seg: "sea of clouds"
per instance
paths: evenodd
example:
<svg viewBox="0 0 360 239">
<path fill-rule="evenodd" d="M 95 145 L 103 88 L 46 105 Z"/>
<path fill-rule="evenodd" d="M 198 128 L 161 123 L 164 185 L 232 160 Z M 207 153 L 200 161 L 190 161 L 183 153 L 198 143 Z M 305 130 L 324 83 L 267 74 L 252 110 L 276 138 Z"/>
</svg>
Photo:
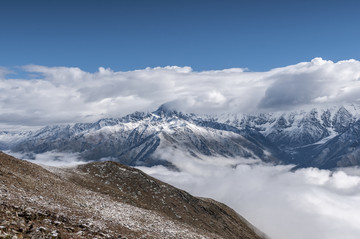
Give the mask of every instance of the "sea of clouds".
<svg viewBox="0 0 360 239">
<path fill-rule="evenodd" d="M 314 168 L 306 168 L 292 171 L 293 165 L 277 165 L 265 164 L 258 160 L 237 158 L 204 157 L 201 159 L 192 157 L 181 151 L 163 149 L 157 156 L 169 159 L 180 171 L 174 171 L 162 166 L 146 167 L 137 167 L 146 173 L 165 182 L 187 191 L 196 196 L 212 198 L 228 205 L 271 238 L 276 239 L 340 239 L 357 239 L 360 234 L 360 167 L 344 168 L 333 171 Z M 36 164 L 63 167 L 72 166 L 85 163 L 77 154 L 70 154 L 54 152 L 49 152 L 41 154 L 24 155 L 7 152 L 17 157 L 25 159 Z"/>
<path fill-rule="evenodd" d="M 234 209 L 271 238 L 278 239 L 337 239 L 341 238 L 352 239 L 357 239 L 360 234 L 360 168 L 340 169 L 336 171 L 322 170 L 315 168 L 308 168 L 292 171 L 292 166 L 277 166 L 260 163 L 256 161 L 238 160 L 236 167 L 233 161 L 228 165 L 229 159 L 219 158 L 211 158 L 197 161 L 180 155 L 177 159 L 171 161 L 182 171 L 172 171 L 162 166 L 148 167 L 138 167 L 144 172 L 154 177 L 187 191 L 196 196 L 207 197 L 223 202 Z"/>
<path fill-rule="evenodd" d="M 81 159 L 80 155 L 77 153 L 68 153 L 52 151 L 46 152 L 40 154 L 30 153 L 21 153 L 9 151 L 3 151 L 6 153 L 20 159 L 26 160 L 33 163 L 40 165 L 58 167 L 68 167 L 77 166 L 75 165 L 89 163 Z"/>
</svg>

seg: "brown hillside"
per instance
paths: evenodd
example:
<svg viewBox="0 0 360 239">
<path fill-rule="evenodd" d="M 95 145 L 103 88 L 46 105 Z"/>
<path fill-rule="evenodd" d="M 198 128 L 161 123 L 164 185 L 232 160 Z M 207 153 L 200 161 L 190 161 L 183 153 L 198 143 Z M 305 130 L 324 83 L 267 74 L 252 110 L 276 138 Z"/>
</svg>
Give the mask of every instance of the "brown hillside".
<svg viewBox="0 0 360 239">
<path fill-rule="evenodd" d="M 227 206 L 209 199 L 200 199 L 153 178 L 136 169 L 111 162 L 92 163 L 70 168 L 44 168 L 34 164 L 0 153 L 0 237 L 13 236 L 20 238 L 249 238 L 260 238 L 248 223 Z"/>
</svg>

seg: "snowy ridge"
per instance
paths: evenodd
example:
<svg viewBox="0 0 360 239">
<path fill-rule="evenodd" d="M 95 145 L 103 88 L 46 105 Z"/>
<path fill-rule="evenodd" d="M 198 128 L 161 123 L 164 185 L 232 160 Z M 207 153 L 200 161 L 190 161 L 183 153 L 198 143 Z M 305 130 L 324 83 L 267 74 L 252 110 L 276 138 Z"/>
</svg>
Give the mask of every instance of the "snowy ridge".
<svg viewBox="0 0 360 239">
<path fill-rule="evenodd" d="M 266 141 L 262 135 L 252 135 L 247 131 L 241 130 L 232 126 L 213 121 L 206 121 L 193 114 L 185 114 L 164 108 L 160 108 L 152 113 L 141 113 L 137 112 L 119 119 L 102 119 L 94 123 L 51 126 L 38 130 L 22 140 L 11 145 L 10 150 L 18 152 L 26 152 L 28 157 L 33 153 L 37 154 L 52 151 L 78 153 L 87 160 L 100 160 L 104 158 L 118 161 L 130 165 L 150 165 L 162 164 L 168 166 L 170 161 L 162 156 L 162 151 L 175 148 L 195 158 L 210 157 L 221 157 L 258 159 L 273 162 L 280 161 L 269 152 L 277 152 L 277 149 L 263 144 L 257 141 Z M 161 142 L 162 147 L 158 148 Z"/>
<path fill-rule="evenodd" d="M 37 131 L 18 134 L 4 132 L 0 134 L 0 146 L 4 149 L 26 153 L 30 155 L 52 151 L 78 153 L 86 160 L 93 160 L 112 159 L 128 165 L 140 165 L 150 166 L 160 164 L 171 167 L 176 167 L 168 152 L 180 152 L 185 157 L 203 160 L 210 158 L 222 158 L 258 160 L 275 163 L 293 163 L 299 165 L 322 167 L 331 167 L 323 159 L 319 161 L 317 157 L 324 157 L 331 148 L 322 148 L 334 141 L 344 134 L 360 119 L 360 106 L 352 105 L 302 109 L 296 111 L 267 113 L 247 114 L 197 115 L 179 112 L 164 105 L 157 110 L 151 113 L 136 112 L 121 118 L 102 119 L 94 123 L 81 123 L 66 125 L 48 126 Z M 349 149 L 342 149 L 343 156 L 333 153 L 331 157 L 345 157 Z M 341 166 L 349 166 L 356 163 L 351 163 L 332 164 L 332 167 Z M 347 138 L 352 137 L 348 131 Z"/>
<path fill-rule="evenodd" d="M 344 106 L 333 106 L 316 108 L 310 107 L 306 109 L 302 109 L 295 111 L 287 111 L 271 113 L 260 113 L 251 115 L 243 114 L 225 114 L 217 116 L 211 116 L 214 120 L 240 128 L 248 127 L 256 129 L 266 137 L 273 138 L 273 142 L 279 141 L 279 132 L 282 135 L 286 135 L 290 138 L 295 138 L 304 134 L 309 133 L 311 143 L 315 143 L 326 138 L 331 135 L 330 139 L 342 132 L 352 123 L 353 123 L 360 118 L 360 105 L 351 104 Z M 293 146 L 303 146 L 305 142 L 298 142 L 298 145 Z"/>
</svg>

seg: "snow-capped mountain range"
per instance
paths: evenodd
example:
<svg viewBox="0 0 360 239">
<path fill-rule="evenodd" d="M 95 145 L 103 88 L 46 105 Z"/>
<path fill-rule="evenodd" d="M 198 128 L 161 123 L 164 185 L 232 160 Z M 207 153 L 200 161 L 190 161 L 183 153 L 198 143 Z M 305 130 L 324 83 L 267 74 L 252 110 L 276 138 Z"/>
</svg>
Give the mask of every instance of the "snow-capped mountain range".
<svg viewBox="0 0 360 239">
<path fill-rule="evenodd" d="M 121 118 L 115 118 L 102 119 L 94 123 L 81 123 L 65 125 L 48 126 L 37 131 L 16 133 L 12 132 L 0 132 L 0 144 L 1 150 L 9 150 L 15 152 L 27 153 L 27 158 L 30 155 L 52 151 L 78 153 L 80 157 L 88 161 L 110 159 L 129 165 L 144 165 L 149 166 L 161 164 L 170 167 L 178 167 L 178 161 L 185 157 L 200 161 L 218 162 L 222 161 L 227 164 L 235 165 L 240 160 L 261 160 L 266 162 L 277 163 L 294 164 L 300 167 L 310 166 L 322 168 L 329 168 L 360 165 L 360 107 L 356 105 L 337 106 L 317 108 L 305 110 L 270 113 L 244 114 L 201 115 L 186 114 L 172 109 L 166 105 L 162 105 L 159 109 L 151 113 L 136 112 Z"/>
</svg>

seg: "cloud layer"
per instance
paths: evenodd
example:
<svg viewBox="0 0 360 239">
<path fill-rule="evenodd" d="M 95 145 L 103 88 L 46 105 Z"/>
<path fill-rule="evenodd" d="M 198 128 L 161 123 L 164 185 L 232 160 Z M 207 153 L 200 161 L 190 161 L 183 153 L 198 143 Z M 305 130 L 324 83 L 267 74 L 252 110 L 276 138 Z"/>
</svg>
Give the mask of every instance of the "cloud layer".
<svg viewBox="0 0 360 239">
<path fill-rule="evenodd" d="M 91 121 L 104 117 L 119 117 L 135 111 L 150 111 L 154 110 L 163 103 L 170 102 L 180 110 L 197 113 L 248 112 L 255 111 L 291 109 L 312 104 L 337 104 L 359 102 L 360 79 L 360 62 L 355 60 L 333 62 L 316 58 L 309 62 L 305 62 L 264 72 L 249 72 L 243 69 L 229 69 L 214 71 L 193 72 L 190 67 L 165 67 L 149 68 L 126 72 L 117 72 L 100 67 L 98 71 L 94 73 L 85 72 L 78 68 L 60 67 L 52 67 L 29 65 L 22 68 L 26 73 L 24 77 L 14 78 L 14 74 L 8 77 L 9 70 L 0 67 L 0 124 L 19 125 L 41 125 L 68 122 Z"/>
<path fill-rule="evenodd" d="M 179 150 L 164 149 L 158 153 L 158 157 L 170 160 L 181 171 L 175 172 L 161 166 L 138 168 L 154 177 L 187 191 L 196 196 L 209 197 L 225 203 L 234 209 L 270 237 L 278 239 L 302 239 L 306 238 L 319 239 L 336 239 L 340 238 L 357 239 L 360 234 L 360 168 L 339 169 L 334 172 L 312 168 L 301 169 L 294 172 L 290 170 L 292 166 L 273 165 L 263 164 L 256 160 L 237 158 L 203 157 L 202 159 L 191 157 Z M 51 152 L 35 155 L 19 155 L 9 152 L 13 155 L 42 165 L 59 166 L 69 166 L 83 163 L 77 154 L 71 154 Z"/>
<path fill-rule="evenodd" d="M 360 210 L 360 170 L 356 168 L 333 172 L 311 168 L 304 169 L 294 172 L 290 171 L 291 166 L 276 166 L 260 164 L 238 160 L 238 164 L 235 168 L 225 164 L 226 159 L 214 158 L 199 162 L 187 158 L 182 155 L 173 155 L 175 165 L 180 168 L 182 172 L 174 172 L 160 166 L 150 168 L 139 167 L 145 172 L 159 179 L 186 190 L 195 195 L 205 197 L 210 197 L 225 203 L 234 209 L 265 233 L 272 238 L 283 239 L 302 239 L 306 238 L 319 239 L 335 239 L 339 238 L 356 239 L 360 233 L 360 220 L 359 216 Z"/>
<path fill-rule="evenodd" d="M 4 152 L 6 153 L 13 156 L 17 158 L 20 158 L 31 162 L 36 164 L 49 166 L 62 167 L 67 166 L 65 167 L 79 165 L 79 164 L 90 163 L 88 162 L 82 161 L 82 160 L 78 153 L 67 153 L 51 151 L 39 154 L 32 154 L 34 153 L 29 154 L 25 154 L 8 151 Z"/>
</svg>

